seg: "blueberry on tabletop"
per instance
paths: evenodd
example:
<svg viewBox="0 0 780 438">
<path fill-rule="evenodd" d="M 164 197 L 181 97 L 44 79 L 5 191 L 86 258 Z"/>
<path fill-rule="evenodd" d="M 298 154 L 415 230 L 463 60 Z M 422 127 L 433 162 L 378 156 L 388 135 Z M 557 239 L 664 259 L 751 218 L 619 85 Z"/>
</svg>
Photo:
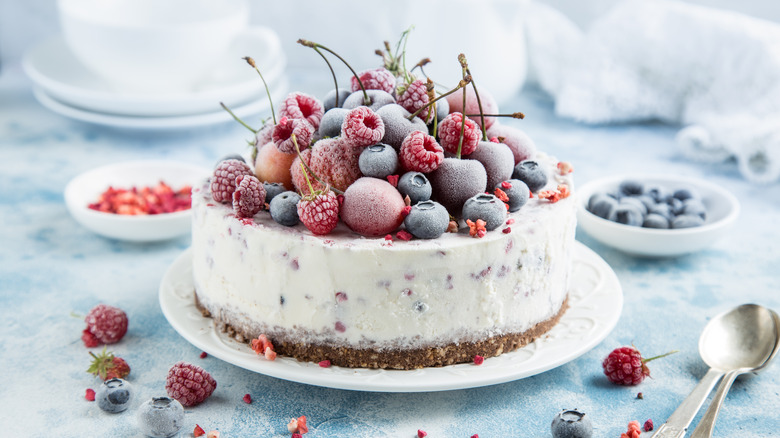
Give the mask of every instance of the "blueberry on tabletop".
<svg viewBox="0 0 780 438">
<path fill-rule="evenodd" d="M 621 202 L 612 213 L 609 220 L 619 223 L 631 226 L 641 227 L 644 220 L 644 215 L 640 209 L 634 205 Z"/>
<path fill-rule="evenodd" d="M 526 184 L 532 192 L 536 192 L 542 189 L 547 183 L 548 177 L 543 169 L 536 161 L 530 160 L 525 160 L 516 165 L 512 175 L 512 179 L 518 179 L 526 183 Z"/>
<path fill-rule="evenodd" d="M 446 209 L 440 204 L 434 201 L 426 200 L 413 205 L 409 213 L 404 219 L 404 225 L 407 231 L 416 237 L 422 239 L 433 239 L 439 237 L 447 230 L 449 223 L 449 215 Z"/>
<path fill-rule="evenodd" d="M 644 186 L 641 182 L 633 180 L 627 180 L 620 183 L 618 190 L 622 195 L 629 196 L 636 196 L 644 194 Z"/>
<path fill-rule="evenodd" d="M 513 179 L 501 183 L 496 187 L 505 192 L 510 201 L 508 203 L 509 207 L 508 212 L 515 212 L 522 208 L 527 202 L 530 196 L 530 191 L 527 185 L 522 180 Z"/>
<path fill-rule="evenodd" d="M 104 382 L 98 389 L 96 393 L 96 400 L 101 410 L 112 413 L 118 413 L 126 410 L 129 406 L 132 395 L 132 391 L 129 383 L 123 379 L 113 378 Z"/>
<path fill-rule="evenodd" d="M 691 228 L 700 226 L 704 224 L 704 219 L 698 215 L 693 215 L 684 214 L 677 216 L 673 219 L 670 227 L 674 229 Z"/>
<path fill-rule="evenodd" d="M 479 218 L 486 222 L 485 228 L 489 231 L 493 230 L 504 224 L 506 217 L 506 209 L 505 204 L 494 195 L 486 194 L 479 194 L 470 198 L 464 203 L 462 211 L 462 216 L 464 220 L 470 220 L 476 222 Z"/>
<path fill-rule="evenodd" d="M 429 200 L 432 194 L 432 187 L 426 176 L 423 173 L 411 171 L 403 174 L 398 181 L 397 188 L 403 197 L 410 196 L 411 204 L 413 205 L 423 201 Z"/>
<path fill-rule="evenodd" d="M 141 432 L 145 435 L 154 438 L 164 438 L 171 437 L 177 434 L 183 425 L 184 415 L 184 411 L 181 403 L 174 399 L 166 397 L 155 397 L 140 406 L 138 412 L 138 421 Z"/>
<path fill-rule="evenodd" d="M 279 224 L 286 226 L 293 226 L 299 224 L 299 218 L 297 210 L 297 205 L 301 198 L 300 195 L 292 191 L 286 191 L 274 197 L 269 204 L 269 209 L 272 219 Z"/>
<path fill-rule="evenodd" d="M 277 195 L 287 190 L 285 189 L 284 184 L 278 183 L 274 183 L 264 182 L 263 185 L 266 193 L 265 200 L 266 203 L 270 203 L 273 198 Z"/>
<path fill-rule="evenodd" d="M 670 228 L 670 221 L 664 216 L 659 214 L 651 213 L 645 217 L 642 227 L 649 228 L 662 229 L 666 229 Z"/>
<path fill-rule="evenodd" d="M 395 149 L 385 144 L 381 143 L 369 146 L 363 149 L 359 157 L 358 164 L 360 170 L 363 175 L 376 178 L 383 179 L 395 173 L 398 163 L 398 155 Z"/>
<path fill-rule="evenodd" d="M 553 438 L 592 438 L 593 427 L 589 417 L 585 414 L 574 410 L 566 410 L 556 415 L 552 421 L 551 428 Z"/>
</svg>

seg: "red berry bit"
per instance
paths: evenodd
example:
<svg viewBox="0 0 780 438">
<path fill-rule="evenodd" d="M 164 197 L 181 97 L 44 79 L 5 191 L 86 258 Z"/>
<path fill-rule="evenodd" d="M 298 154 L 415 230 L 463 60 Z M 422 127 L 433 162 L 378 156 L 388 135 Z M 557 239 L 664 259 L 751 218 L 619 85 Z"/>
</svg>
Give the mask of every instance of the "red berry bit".
<svg viewBox="0 0 780 438">
<path fill-rule="evenodd" d="M 338 223 L 339 215 L 339 208 L 338 201 L 334 192 L 329 191 L 326 193 L 316 192 L 306 196 L 299 201 L 297 208 L 298 214 L 301 221 L 314 235 L 325 235 L 331 232 L 335 228 Z"/>
<path fill-rule="evenodd" d="M 475 365 L 481 365 L 484 361 L 484 357 L 480 355 L 475 355 L 473 361 Z"/>
<path fill-rule="evenodd" d="M 96 392 L 92 389 L 87 387 L 85 395 L 85 399 L 88 401 L 93 402 L 95 401 Z"/>
<path fill-rule="evenodd" d="M 413 114 L 422 108 L 429 104 L 429 100 L 428 91 L 426 82 L 420 79 L 417 79 L 407 86 L 406 88 L 396 102 L 410 113 Z M 425 108 L 416 116 L 419 117 L 424 121 L 428 121 L 429 112 L 429 108 Z"/>
<path fill-rule="evenodd" d="M 287 428 L 289 432 L 293 433 L 293 435 L 300 434 L 299 436 L 308 432 L 307 422 L 306 415 L 296 418 L 292 418 L 288 424 Z"/>
<path fill-rule="evenodd" d="M 244 395 L 242 399 L 245 403 L 250 404 L 252 403 L 252 399 L 250 393 L 249 395 L 248 393 Z"/>
<path fill-rule="evenodd" d="M 647 419 L 643 426 L 643 430 L 646 432 L 652 431 L 654 429 L 654 425 L 652 419 Z"/>
<path fill-rule="evenodd" d="M 119 342 L 126 333 L 128 326 L 128 319 L 126 313 L 120 309 L 115 307 L 103 304 L 99 304 L 90 311 L 85 318 L 87 326 L 85 331 L 92 335 L 92 337 L 83 332 L 82 339 L 87 347 L 92 347 L 97 346 L 94 342 L 95 339 L 101 343 L 106 344 L 111 344 Z"/>
<path fill-rule="evenodd" d="M 355 147 L 363 147 L 379 143 L 384 136 L 385 132 L 384 121 L 374 111 L 365 106 L 359 106 L 348 113 L 345 117 L 342 127 L 342 135 L 349 143 Z"/>
<path fill-rule="evenodd" d="M 387 181 L 394 187 L 397 187 L 400 176 L 398 175 L 389 175 L 386 177 Z"/>
<path fill-rule="evenodd" d="M 88 205 L 88 208 L 98 211 L 109 213 L 125 215 L 147 215 L 169 213 L 189 209 L 191 205 L 191 186 L 186 186 L 176 191 L 162 181 L 156 187 L 148 187 L 125 189 L 117 189 L 110 187 L 101 194 L 97 202 Z"/>
<path fill-rule="evenodd" d="M 328 368 L 332 365 L 330 360 L 323 360 L 318 363 L 319 366 L 323 368 Z"/>
<path fill-rule="evenodd" d="M 196 424 L 196 425 L 193 431 L 193 435 L 195 438 L 200 437 L 206 434 L 205 430 L 203 428 Z"/>
<path fill-rule="evenodd" d="M 92 362 L 87 370 L 88 373 L 98 376 L 104 381 L 114 378 L 125 378 L 131 371 L 129 366 L 125 360 L 119 357 L 114 356 L 112 352 L 107 352 L 105 346 L 103 350 L 99 355 L 89 352 L 93 359 Z"/>
<path fill-rule="evenodd" d="M 638 421 L 632 421 L 628 423 L 628 427 L 627 432 L 621 434 L 620 438 L 640 438 L 641 434 L 641 430 Z"/>
<path fill-rule="evenodd" d="M 232 196 L 236 186 L 236 178 L 241 175 L 253 175 L 251 168 L 243 161 L 233 159 L 229 159 L 219 163 L 217 167 L 214 171 L 210 186 L 210 190 L 213 198 L 216 202 L 225 203 L 232 202 Z"/>
<path fill-rule="evenodd" d="M 435 138 L 421 131 L 414 131 L 407 136 L 402 143 L 399 155 L 399 159 L 402 165 L 406 169 L 426 173 L 436 170 L 442 162 L 444 158 L 444 149 L 436 142 Z"/>
<path fill-rule="evenodd" d="M 321 102 L 315 98 L 306 94 L 299 92 L 295 92 L 288 95 L 282 103 L 279 113 L 280 118 L 287 117 L 293 119 L 302 119 L 306 121 L 316 130 L 319 126 L 321 120 L 324 113 L 324 108 Z"/>
<path fill-rule="evenodd" d="M 420 429 L 418 429 L 417 434 L 418 438 L 423 438 L 427 436 L 428 435 L 427 432 L 424 431 Z"/>
<path fill-rule="evenodd" d="M 469 228 L 469 235 L 472 237 L 476 237 L 481 238 L 485 236 L 487 231 L 486 228 L 486 222 L 481 219 L 477 219 L 476 222 L 468 220 L 466 222 Z"/>
<path fill-rule="evenodd" d="M 186 362 L 178 362 L 171 367 L 166 378 L 165 388 L 168 395 L 177 400 L 185 407 L 195 406 L 203 402 L 212 394 L 216 387 L 217 383 L 210 374 L 200 367 Z"/>
<path fill-rule="evenodd" d="M 462 114 L 456 112 L 450 114 L 446 117 L 442 121 L 439 127 L 439 140 L 442 148 L 446 151 L 455 154 L 457 153 L 461 134 Z M 481 137 L 481 131 L 477 123 L 467 118 L 465 124 L 465 131 L 463 141 L 461 148 L 461 155 L 469 155 L 476 149 Z"/>
<path fill-rule="evenodd" d="M 263 355 L 267 360 L 272 361 L 277 357 L 274 347 L 272 343 L 267 337 L 266 335 L 262 334 L 257 337 L 259 338 L 251 340 L 251 348 L 259 355 Z"/>
<path fill-rule="evenodd" d="M 378 68 L 376 69 L 364 70 L 357 75 L 366 90 L 380 90 L 392 94 L 395 87 L 395 78 L 391 72 L 383 68 Z M 353 93 L 361 89 L 359 84 L 356 78 L 352 75 L 351 80 L 351 89 Z"/>
<path fill-rule="evenodd" d="M 405 241 L 409 241 L 412 240 L 413 236 L 412 234 L 405 230 L 401 230 L 396 233 L 396 237 L 401 240 Z"/>
<path fill-rule="evenodd" d="M 254 175 L 241 175 L 236 178 L 236 188 L 233 194 L 233 208 L 239 218 L 250 218 L 263 209 L 266 194 L 265 189 L 262 183 Z"/>
<path fill-rule="evenodd" d="M 677 351 L 674 351 L 647 359 L 643 359 L 639 351 L 634 347 L 626 347 L 628 346 L 615 349 L 603 360 L 602 365 L 604 373 L 610 382 L 621 385 L 637 385 L 643 381 L 645 377 L 650 376 L 649 368 L 646 366 L 646 362 L 670 355 Z"/>
<path fill-rule="evenodd" d="M 100 345 L 100 341 L 87 329 L 85 329 L 82 333 L 82 340 L 84 344 L 87 348 L 92 348 L 96 347 Z"/>
<path fill-rule="evenodd" d="M 199 357 L 202 359 L 205 359 L 208 355 L 205 351 L 203 352 L 201 352 Z"/>
<path fill-rule="evenodd" d="M 298 119 L 282 117 L 278 124 L 274 126 L 272 133 L 272 140 L 277 149 L 280 153 L 293 154 L 297 153 L 292 137 L 293 133 L 295 135 L 297 144 L 300 150 L 304 150 L 308 148 L 311 142 L 315 129 L 309 122 L 304 119 Z"/>
<path fill-rule="evenodd" d="M 565 162 L 558 162 L 557 166 L 558 170 L 561 175 L 565 175 L 573 172 L 574 170 L 573 166 L 571 163 Z"/>
</svg>

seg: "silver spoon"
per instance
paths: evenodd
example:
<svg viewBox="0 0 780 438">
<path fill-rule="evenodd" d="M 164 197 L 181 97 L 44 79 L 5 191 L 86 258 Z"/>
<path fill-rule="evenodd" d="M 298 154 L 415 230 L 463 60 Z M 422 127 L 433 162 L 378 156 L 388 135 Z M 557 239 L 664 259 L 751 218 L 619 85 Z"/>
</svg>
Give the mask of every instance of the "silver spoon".
<svg viewBox="0 0 780 438">
<path fill-rule="evenodd" d="M 735 379 L 741 374 L 758 371 L 767 366 L 778 352 L 780 341 L 780 317 L 773 311 L 756 305 L 756 309 L 746 309 L 757 319 L 756 328 L 761 326 L 763 330 L 755 334 L 756 336 L 750 344 L 742 346 L 744 351 L 736 354 L 733 359 L 726 358 L 724 353 L 718 353 L 718 357 L 713 357 L 711 361 L 732 367 L 723 378 L 716 392 L 710 405 L 692 434 L 690 438 L 708 438 L 712 437 L 715 422 L 720 409 L 727 394 Z M 708 347 L 709 354 L 713 354 L 717 349 L 716 344 Z M 774 323 L 774 335 L 767 330 Z M 738 356 L 742 356 L 745 359 L 739 360 Z M 705 362 L 710 362 L 705 357 Z"/>
<path fill-rule="evenodd" d="M 717 382 L 727 371 L 738 368 L 759 366 L 771 356 L 779 335 L 772 311 L 761 306 L 750 304 L 745 304 L 714 317 L 705 327 L 700 337 L 699 344 L 700 355 L 710 368 L 698 384 L 668 419 L 651 437 L 656 438 L 683 438 L 691 422 Z M 755 354 L 754 350 L 760 350 L 762 354 Z M 759 361 L 755 356 L 761 356 Z"/>
</svg>

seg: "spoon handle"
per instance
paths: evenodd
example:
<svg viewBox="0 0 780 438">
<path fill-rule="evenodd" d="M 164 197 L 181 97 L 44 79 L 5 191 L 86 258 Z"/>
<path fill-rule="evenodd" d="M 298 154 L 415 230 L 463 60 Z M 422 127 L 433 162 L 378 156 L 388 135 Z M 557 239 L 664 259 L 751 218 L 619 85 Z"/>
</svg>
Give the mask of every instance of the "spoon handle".
<svg viewBox="0 0 780 438">
<path fill-rule="evenodd" d="M 725 375 L 719 386 L 707 410 L 697 426 L 694 430 L 690 438 L 711 438 L 713 432 L 716 419 L 720 409 L 726 396 L 736 377 L 740 374 L 741 370 L 732 370 Z"/>
<path fill-rule="evenodd" d="M 682 438 L 688 430 L 688 427 L 709 395 L 716 383 L 725 374 L 720 370 L 710 368 L 698 384 L 671 415 L 664 424 L 660 426 L 651 438 Z"/>
</svg>

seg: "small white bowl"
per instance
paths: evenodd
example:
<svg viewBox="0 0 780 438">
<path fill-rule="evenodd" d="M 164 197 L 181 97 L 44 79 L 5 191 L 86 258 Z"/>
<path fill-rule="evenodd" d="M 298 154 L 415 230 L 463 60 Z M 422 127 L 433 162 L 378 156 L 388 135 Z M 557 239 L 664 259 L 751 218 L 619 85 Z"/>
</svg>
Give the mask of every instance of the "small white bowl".
<svg viewBox="0 0 780 438">
<path fill-rule="evenodd" d="M 585 232 L 600 242 L 632 255 L 650 257 L 667 257 L 678 256 L 698 251 L 709 246 L 725 234 L 737 218 L 740 208 L 737 198 L 728 191 L 717 185 L 700 179 L 667 175 L 618 175 L 593 181 L 577 189 L 578 205 L 577 219 L 579 224 Z M 696 191 L 702 199 L 707 211 L 706 221 L 702 226 L 682 229 L 655 229 L 624 225 L 607 220 L 590 213 L 587 209 L 588 200 L 594 193 L 604 193 L 616 191 L 620 183 L 626 180 L 633 180 L 641 182 L 647 186 L 656 185 L 671 191 L 676 189 L 689 188 Z"/>
<path fill-rule="evenodd" d="M 133 187 L 154 186 L 163 181 L 175 190 L 187 185 L 194 186 L 212 172 L 208 169 L 190 164 L 172 161 L 142 161 L 124 162 L 105 166 L 80 174 L 67 184 L 64 195 L 67 208 L 76 221 L 97 234 L 114 239 L 138 242 L 149 242 L 169 239 L 190 233 L 191 227 L 191 209 L 176 212 L 151 215 L 130 216 L 103 212 L 90 209 L 88 205 L 97 201 L 100 195 L 109 187 L 129 189 Z"/>
</svg>

